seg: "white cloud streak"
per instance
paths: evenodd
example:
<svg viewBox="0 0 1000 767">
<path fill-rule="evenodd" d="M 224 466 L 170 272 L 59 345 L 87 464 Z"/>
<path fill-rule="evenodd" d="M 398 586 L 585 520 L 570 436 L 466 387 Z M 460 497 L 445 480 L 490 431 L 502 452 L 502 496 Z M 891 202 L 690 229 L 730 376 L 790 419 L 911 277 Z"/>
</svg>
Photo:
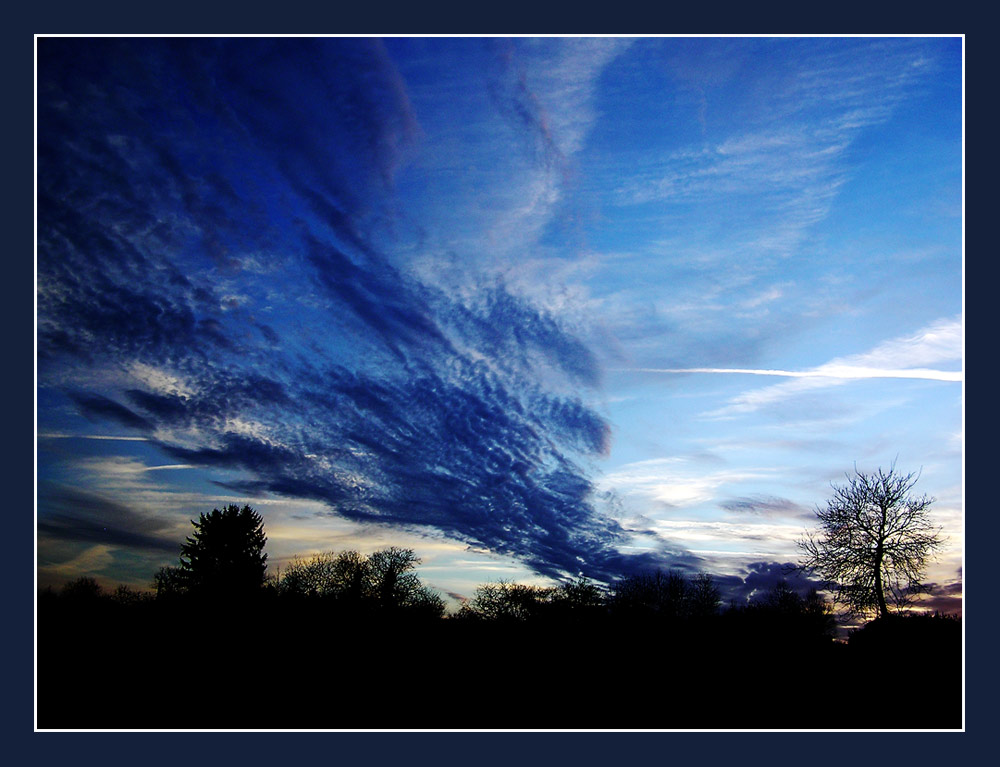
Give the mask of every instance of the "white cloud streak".
<svg viewBox="0 0 1000 767">
<path fill-rule="evenodd" d="M 640 372 L 674 374 L 700 373 L 717 374 L 737 374 L 799 378 L 840 379 L 896 378 L 947 381 L 962 381 L 962 373 L 955 371 L 945 371 L 920 368 L 898 370 L 830 364 L 813 370 L 797 371 L 758 369 L 692 368 L 667 369 L 639 368 L 626 369 L 630 372 Z"/>
<path fill-rule="evenodd" d="M 961 371 L 940 370 L 924 366 L 959 362 L 963 359 L 964 335 L 961 317 L 941 319 L 911 335 L 889 340 L 867 352 L 836 359 L 812 369 L 788 376 L 794 379 L 774 386 L 748 392 L 730 400 L 728 405 L 710 414 L 716 416 L 727 416 L 755 411 L 766 405 L 787 399 L 802 392 L 846 383 L 853 380 L 884 378 L 903 378 L 952 382 L 960 382 L 963 375 Z M 757 371 L 758 375 L 780 375 L 794 371 Z"/>
<path fill-rule="evenodd" d="M 36 438 L 43 439 L 84 439 L 99 440 L 122 441 L 149 441 L 147 437 L 129 436 L 103 435 L 86 435 L 58 433 L 39 433 Z"/>
</svg>

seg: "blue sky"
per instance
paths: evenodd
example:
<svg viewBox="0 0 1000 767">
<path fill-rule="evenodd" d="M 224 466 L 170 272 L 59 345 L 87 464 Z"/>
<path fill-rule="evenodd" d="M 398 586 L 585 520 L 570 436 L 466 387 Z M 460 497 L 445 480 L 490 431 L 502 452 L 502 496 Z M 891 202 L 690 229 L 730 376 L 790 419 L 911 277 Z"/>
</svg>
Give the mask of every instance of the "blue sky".
<svg viewBox="0 0 1000 767">
<path fill-rule="evenodd" d="M 602 580 L 652 567 L 715 573 L 738 596 L 773 582 L 834 483 L 854 468 L 917 471 L 948 542 L 928 574 L 948 610 L 962 590 L 962 40 L 958 38 L 605 38 L 165 38 L 39 39 L 37 60 L 37 548 L 40 585 L 89 574 L 105 582 L 147 585 L 158 567 L 174 563 L 192 517 L 227 503 L 250 503 L 264 515 L 271 565 L 320 551 L 407 544 L 422 557 L 421 578 L 446 594 L 470 596 L 477 584 L 502 578 L 541 583 L 581 573 Z"/>
</svg>

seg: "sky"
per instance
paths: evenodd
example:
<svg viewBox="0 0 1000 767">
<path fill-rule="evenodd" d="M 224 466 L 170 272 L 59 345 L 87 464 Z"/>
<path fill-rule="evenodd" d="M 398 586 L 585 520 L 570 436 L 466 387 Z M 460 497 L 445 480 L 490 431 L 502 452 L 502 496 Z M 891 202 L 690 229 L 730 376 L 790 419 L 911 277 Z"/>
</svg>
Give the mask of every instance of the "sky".
<svg viewBox="0 0 1000 767">
<path fill-rule="evenodd" d="M 928 607 L 961 610 L 963 531 L 963 50 L 958 37 L 134 38 L 39 38 L 36 44 L 36 562 L 39 587 L 89 575 L 106 585 L 149 586 L 158 568 L 175 564 L 192 519 L 228 503 L 249 504 L 263 515 L 271 573 L 297 555 L 401 545 L 417 551 L 421 579 L 454 602 L 499 578 L 543 585 L 581 576 L 604 582 L 654 568 L 715 575 L 727 596 L 744 600 L 783 577 L 802 537 L 845 474 L 891 467 L 916 475 L 946 542 L 926 574 L 935 587 Z"/>
</svg>

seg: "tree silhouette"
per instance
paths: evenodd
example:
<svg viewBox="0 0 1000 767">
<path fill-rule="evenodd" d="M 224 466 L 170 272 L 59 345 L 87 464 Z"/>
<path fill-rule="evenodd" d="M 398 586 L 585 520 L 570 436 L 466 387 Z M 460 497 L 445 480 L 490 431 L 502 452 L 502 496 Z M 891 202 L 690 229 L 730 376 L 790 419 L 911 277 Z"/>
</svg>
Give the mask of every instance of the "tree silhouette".
<svg viewBox="0 0 1000 767">
<path fill-rule="evenodd" d="M 296 598 L 316 598 L 331 599 L 348 602 L 359 602 L 364 597 L 367 586 L 369 568 L 367 558 L 352 550 L 337 553 L 327 552 L 316 554 L 307 559 L 296 556 L 281 572 L 278 587 L 280 595 Z"/>
<path fill-rule="evenodd" d="M 403 608 L 422 611 L 432 615 L 440 616 L 444 610 L 444 603 L 442 599 L 424 586 L 413 569 L 421 562 L 412 549 L 391 547 L 373 553 L 368 557 L 369 575 L 372 591 L 379 607 L 384 610 L 397 610 Z"/>
<path fill-rule="evenodd" d="M 554 621 L 574 621 L 595 619 L 604 613 L 606 605 L 606 595 L 603 589 L 585 577 L 580 577 L 572 581 L 565 582 L 552 591 L 548 599 L 548 614 Z"/>
<path fill-rule="evenodd" d="M 182 545 L 180 561 L 184 582 L 189 592 L 202 596 L 237 598 L 259 593 L 265 581 L 267 555 L 263 551 L 266 540 L 261 516 L 248 505 L 242 506 L 230 505 L 221 510 L 215 509 L 208 515 L 202 513 L 198 521 L 191 520 L 196 532 Z"/>
<path fill-rule="evenodd" d="M 650 573 L 629 574 L 612 584 L 609 602 L 612 612 L 623 617 L 642 620 L 675 620 L 687 617 L 689 604 L 689 585 L 683 575 L 675 571 L 665 572 L 658 570 Z"/>
<path fill-rule="evenodd" d="M 65 584 L 61 591 L 61 595 L 64 599 L 79 602 L 94 601 L 104 596 L 104 591 L 97 581 L 93 577 L 85 576 L 76 579 Z"/>
<path fill-rule="evenodd" d="M 834 485 L 834 497 L 828 501 L 825 509 L 817 509 L 820 526 L 819 534 L 808 533 L 798 544 L 806 556 L 799 569 L 816 573 L 832 584 L 836 601 L 858 615 L 877 614 L 879 618 L 889 615 L 889 602 L 900 608 L 908 603 L 909 595 L 921 589 L 920 579 L 931 552 L 941 545 L 940 530 L 931 524 L 927 511 L 934 499 L 909 494 L 918 479 L 915 475 L 897 473 L 894 464 L 889 470 L 870 473 L 855 472 L 844 486 Z"/>
<path fill-rule="evenodd" d="M 412 549 L 390 547 L 366 556 L 352 550 L 338 553 L 325 553 L 317 554 L 308 559 L 294 559 L 282 572 L 278 587 L 279 595 L 295 598 L 321 598 L 350 609 L 380 609 L 384 611 L 406 610 L 411 613 L 419 611 L 438 618 L 444 611 L 444 600 L 421 583 L 414 569 L 420 561 Z"/>
<path fill-rule="evenodd" d="M 459 614 L 460 618 L 508 623 L 525 621 L 537 617 L 544 605 L 548 604 L 556 589 L 516 583 L 502 579 L 496 582 L 484 584 L 477 587 L 474 598 L 464 604 Z"/>
<path fill-rule="evenodd" d="M 721 593 L 711 576 L 705 573 L 699 573 L 689 585 L 686 593 L 689 616 L 693 618 L 707 618 L 718 614 L 722 602 Z"/>
<path fill-rule="evenodd" d="M 152 585 L 157 599 L 162 600 L 176 599 L 187 592 L 187 580 L 184 569 L 177 567 L 161 567 L 155 575 Z"/>
</svg>

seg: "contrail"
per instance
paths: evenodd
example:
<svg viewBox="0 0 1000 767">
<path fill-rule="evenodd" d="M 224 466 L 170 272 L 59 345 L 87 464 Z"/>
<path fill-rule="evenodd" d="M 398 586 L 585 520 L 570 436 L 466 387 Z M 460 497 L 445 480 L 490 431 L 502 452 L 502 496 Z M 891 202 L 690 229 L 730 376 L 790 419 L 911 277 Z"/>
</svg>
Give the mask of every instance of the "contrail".
<svg viewBox="0 0 1000 767">
<path fill-rule="evenodd" d="M 65 433 L 40 433 L 36 436 L 41 439 L 80 439 L 103 440 L 126 441 L 149 441 L 148 437 L 128 436 L 98 435 L 64 434 Z"/>
<path fill-rule="evenodd" d="M 143 471 L 169 470 L 184 469 L 193 469 L 197 466 L 185 464 L 178 464 L 174 465 L 169 465 L 149 466 L 144 468 Z"/>
<path fill-rule="evenodd" d="M 808 371 L 795 371 L 760 369 L 685 368 L 681 369 L 635 368 L 616 368 L 621 372 L 639 372 L 669 374 L 703 373 L 708 374 L 736 374 L 798 378 L 845 379 L 869 379 L 874 378 L 915 379 L 958 382 L 962 381 L 962 371 L 943 371 L 923 368 L 903 369 L 886 369 L 850 366 L 830 366 Z"/>
</svg>

